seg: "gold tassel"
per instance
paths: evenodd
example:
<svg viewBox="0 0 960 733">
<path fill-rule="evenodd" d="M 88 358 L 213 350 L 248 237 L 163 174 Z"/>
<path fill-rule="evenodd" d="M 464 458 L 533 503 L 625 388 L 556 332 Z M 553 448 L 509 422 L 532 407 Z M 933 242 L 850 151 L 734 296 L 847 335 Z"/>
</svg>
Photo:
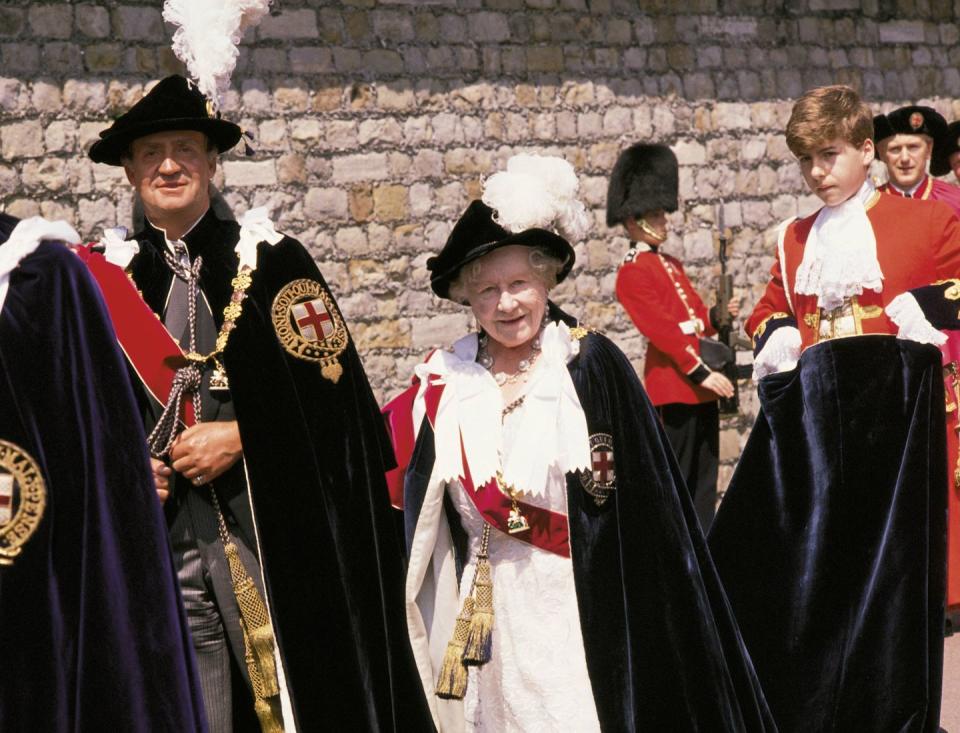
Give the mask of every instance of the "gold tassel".
<svg viewBox="0 0 960 733">
<path fill-rule="evenodd" d="M 457 618 L 452 638 L 448 643 L 444 656 L 435 691 L 437 696 L 443 699 L 463 699 L 466 693 L 468 677 L 466 668 L 462 659 L 473 610 L 474 603 L 472 597 L 468 596 L 465 600 L 461 611 Z"/>
<path fill-rule="evenodd" d="M 489 524 L 485 525 L 473 581 L 472 595 L 474 606 L 463 655 L 463 664 L 468 665 L 483 665 L 491 659 L 492 633 L 494 618 L 492 578 L 491 568 L 488 556 L 489 532 Z"/>
<path fill-rule="evenodd" d="M 262 699 L 255 700 L 255 711 L 259 721 L 262 733 L 284 733 L 282 721 L 282 714 L 277 708 L 280 706 L 272 701 Z"/>
<path fill-rule="evenodd" d="M 269 625 L 255 629 L 250 634 L 250 640 L 260 673 L 262 682 L 263 696 L 269 698 L 280 694 L 274 651 L 274 638 L 272 626 Z"/>
</svg>

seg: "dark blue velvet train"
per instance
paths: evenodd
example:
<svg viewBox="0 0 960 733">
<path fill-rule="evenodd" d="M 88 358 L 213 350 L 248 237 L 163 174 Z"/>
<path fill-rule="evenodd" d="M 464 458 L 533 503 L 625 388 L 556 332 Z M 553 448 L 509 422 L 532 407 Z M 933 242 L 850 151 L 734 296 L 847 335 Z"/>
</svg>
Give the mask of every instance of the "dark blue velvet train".
<svg viewBox="0 0 960 733">
<path fill-rule="evenodd" d="M 946 471 L 943 380 L 938 349 L 888 336 L 867 336 L 825 342 L 805 351 L 796 370 L 763 378 L 758 387 L 762 408 L 709 536 L 710 548 L 780 731 L 859 731 L 882 733 L 938 731 L 942 674 L 946 512 Z"/>
<path fill-rule="evenodd" d="M 0 731 L 100 731 L 187 732 L 207 729 L 188 629 L 183 616 L 162 513 L 154 491 L 144 437 L 124 363 L 98 290 L 81 261 L 61 243 L 44 242 L 13 271 L 0 318 L 0 439 L 31 459 L 43 484 L 36 493 L 45 503 L 38 521 L 9 564 L 0 565 Z M 13 509 L 13 518 L 0 519 L 0 532 L 14 532 L 27 529 L 21 509 L 31 495 L 21 483 L 11 497 L 8 468 L 5 500 Z M 15 221 L 0 219 L 4 241 Z"/>
</svg>

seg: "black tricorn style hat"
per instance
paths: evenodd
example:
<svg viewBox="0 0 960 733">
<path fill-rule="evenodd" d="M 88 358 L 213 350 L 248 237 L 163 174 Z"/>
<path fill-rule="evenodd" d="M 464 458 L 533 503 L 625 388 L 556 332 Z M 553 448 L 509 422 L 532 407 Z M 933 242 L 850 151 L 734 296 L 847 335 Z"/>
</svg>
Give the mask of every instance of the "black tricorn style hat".
<svg viewBox="0 0 960 733">
<path fill-rule="evenodd" d="M 911 105 L 899 108 L 885 115 L 887 126 L 878 125 L 878 119 L 874 117 L 874 139 L 875 143 L 897 134 L 927 135 L 935 141 L 941 138 L 946 132 L 947 124 L 945 119 L 934 109 L 926 106 Z"/>
<path fill-rule="evenodd" d="M 646 212 L 662 209 L 672 213 L 678 209 L 678 164 L 675 154 L 666 145 L 637 143 L 622 152 L 618 158 L 611 174 L 607 198 L 607 226 L 613 226 L 623 223 L 629 216 L 637 217 Z"/>
<path fill-rule="evenodd" d="M 960 151 L 960 121 L 956 121 L 949 124 L 944 135 L 940 138 L 935 140 L 930 165 L 930 171 L 933 176 L 944 176 L 952 170 L 949 160 L 952 154 Z"/>
<path fill-rule="evenodd" d="M 548 230 L 540 228 L 531 228 L 515 234 L 503 227 L 494 220 L 494 210 L 479 200 L 474 200 L 456 223 L 440 253 L 427 261 L 426 265 L 431 274 L 431 287 L 438 296 L 449 299 L 449 287 L 463 266 L 499 248 L 511 245 L 519 245 L 531 247 L 544 247 L 564 263 L 556 278 L 559 283 L 569 274 L 575 260 L 574 249 L 566 239 Z"/>
<path fill-rule="evenodd" d="M 229 150 L 240 140 L 242 132 L 238 125 L 210 116 L 206 99 L 197 88 L 181 75 L 172 75 L 157 83 L 151 91 L 119 118 L 108 128 L 100 133 L 100 139 L 89 148 L 89 156 L 94 162 L 112 165 L 122 165 L 121 158 L 133 141 L 146 135 L 169 130 L 192 130 L 204 133 L 217 148 L 220 153 Z"/>
</svg>

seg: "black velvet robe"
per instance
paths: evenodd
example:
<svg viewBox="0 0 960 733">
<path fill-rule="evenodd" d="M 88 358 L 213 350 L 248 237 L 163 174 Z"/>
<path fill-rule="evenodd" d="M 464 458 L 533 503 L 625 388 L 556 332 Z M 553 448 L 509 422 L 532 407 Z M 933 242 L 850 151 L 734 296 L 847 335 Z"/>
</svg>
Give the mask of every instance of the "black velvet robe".
<svg viewBox="0 0 960 733">
<path fill-rule="evenodd" d="M 942 671 L 946 516 L 943 389 L 938 349 L 888 336 L 870 336 L 828 341 L 805 351 L 796 370 L 766 377 L 758 384 L 762 408 L 711 531 L 710 547 L 780 731 L 865 731 L 884 733 L 938 730 Z"/>
<path fill-rule="evenodd" d="M 227 500 L 241 530 L 257 539 L 274 628 L 298 725 L 301 730 L 429 730 L 432 724 L 415 672 L 405 628 L 402 587 L 402 552 L 393 524 L 383 471 L 393 461 L 380 414 L 352 341 L 340 358 L 344 373 L 336 384 L 320 376 L 320 365 L 287 354 L 276 335 L 269 310 L 277 293 L 294 279 L 309 278 L 327 287 L 314 261 L 300 243 L 287 236 L 275 246 L 260 243 L 257 268 L 223 358 L 242 440 L 250 501 L 242 491 Z M 211 210 L 184 239 L 192 256 L 203 255 L 199 284 L 220 328 L 237 267 L 238 224 L 218 219 Z M 141 250 L 131 263 L 131 273 L 146 302 L 160 315 L 173 277 L 161 254 L 165 246 L 162 234 L 150 226 L 137 236 Z"/>
<path fill-rule="evenodd" d="M 580 354 L 568 365 L 591 434 L 601 432 L 613 435 L 617 490 L 600 508 L 575 475 L 567 476 L 568 514 L 572 562 L 588 671 L 601 727 L 606 731 L 770 731 L 775 729 L 711 559 L 688 492 L 655 413 L 629 361 L 613 343 L 592 332 L 580 341 Z M 424 420 L 405 483 L 405 510 L 409 546 L 412 542 L 434 460 L 434 436 L 428 420 Z M 448 501 L 446 515 L 453 536 L 458 572 L 464 566 L 466 541 L 457 517 Z M 575 322 L 552 306 L 552 318 Z"/>
<path fill-rule="evenodd" d="M 80 260 L 61 243 L 44 242 L 13 271 L 0 319 L 0 439 L 16 444 L 36 461 L 46 486 L 46 506 L 36 531 L 10 566 L 0 566 L 0 729 L 4 731 L 131 731 L 179 733 L 206 730 L 200 687 L 160 506 L 156 497 L 143 432 L 126 369 L 98 289 Z M 10 232 L 0 220 L 3 240 Z"/>
</svg>

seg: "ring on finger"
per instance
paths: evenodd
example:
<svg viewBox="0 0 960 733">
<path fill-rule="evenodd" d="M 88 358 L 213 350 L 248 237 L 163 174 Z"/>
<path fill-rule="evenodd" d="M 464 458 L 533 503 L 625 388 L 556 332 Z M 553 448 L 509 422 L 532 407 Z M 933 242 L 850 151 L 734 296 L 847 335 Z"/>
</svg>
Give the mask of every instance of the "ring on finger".
<svg viewBox="0 0 960 733">
<path fill-rule="evenodd" d="M 194 485 L 199 486 L 203 484 L 204 482 L 204 477 L 202 474 L 198 474 L 193 480 Z"/>
</svg>

